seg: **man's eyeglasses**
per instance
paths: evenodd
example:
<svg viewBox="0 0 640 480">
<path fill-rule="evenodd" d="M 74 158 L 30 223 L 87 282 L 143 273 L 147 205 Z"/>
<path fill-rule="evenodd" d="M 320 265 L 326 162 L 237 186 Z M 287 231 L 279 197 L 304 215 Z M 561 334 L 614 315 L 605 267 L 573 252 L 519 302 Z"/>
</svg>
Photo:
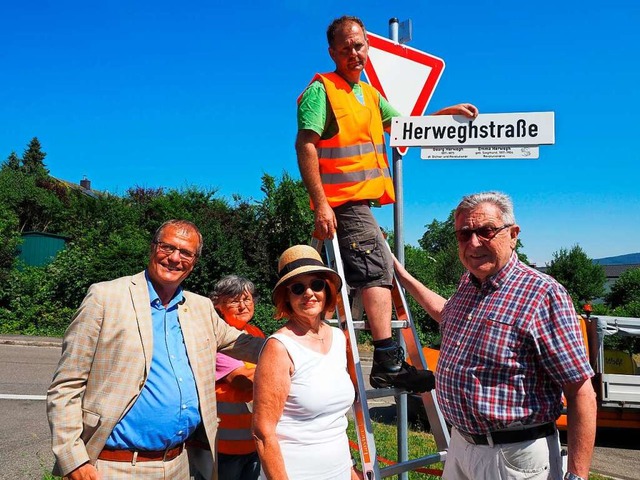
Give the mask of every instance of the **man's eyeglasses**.
<svg viewBox="0 0 640 480">
<path fill-rule="evenodd" d="M 326 281 L 323 279 L 314 279 L 307 285 L 299 282 L 293 284 L 288 287 L 292 294 L 297 296 L 301 295 L 309 288 L 315 292 L 319 292 L 324 290 L 326 286 Z"/>
<path fill-rule="evenodd" d="M 196 253 L 189 251 L 190 250 L 181 249 L 171 244 L 159 241 L 155 241 L 154 244 L 156 244 L 158 249 L 164 254 L 168 256 L 172 255 L 176 251 L 178 251 L 181 259 L 188 261 L 192 261 L 196 257 Z"/>
<path fill-rule="evenodd" d="M 474 233 L 481 240 L 488 241 L 492 239 L 501 231 L 514 225 L 512 224 L 506 224 L 500 227 L 484 226 L 474 229 L 464 229 L 456 230 L 455 233 L 456 237 L 459 242 L 468 242 L 471 238 Z"/>
<path fill-rule="evenodd" d="M 241 303 L 248 307 L 252 305 L 253 303 L 253 299 L 251 298 L 243 298 L 241 299 L 237 299 L 231 300 L 226 302 L 227 306 L 231 307 L 232 308 L 237 308 L 239 307 Z"/>
</svg>

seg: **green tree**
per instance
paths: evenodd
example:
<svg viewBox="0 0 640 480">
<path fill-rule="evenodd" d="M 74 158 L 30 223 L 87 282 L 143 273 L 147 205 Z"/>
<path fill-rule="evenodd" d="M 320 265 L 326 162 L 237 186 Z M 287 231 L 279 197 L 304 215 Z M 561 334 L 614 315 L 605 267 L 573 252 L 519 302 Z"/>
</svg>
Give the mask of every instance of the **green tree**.
<svg viewBox="0 0 640 480">
<path fill-rule="evenodd" d="M 605 302 L 612 308 L 624 307 L 633 302 L 640 302 L 640 268 L 635 268 L 624 271 L 611 288 L 610 292 L 605 297 Z"/>
<path fill-rule="evenodd" d="M 604 292 L 604 284 L 606 279 L 603 267 L 594 263 L 586 254 L 579 245 L 576 245 L 569 250 L 563 248 L 558 251 L 553 253 L 553 259 L 550 263 L 547 269 L 547 273 L 553 277 L 567 289 L 577 307 L 581 304 L 589 302 L 594 299 L 602 296 Z"/>
<path fill-rule="evenodd" d="M 287 248 L 296 244 L 306 244 L 310 242 L 314 226 L 313 213 L 310 208 L 309 199 L 302 181 L 293 179 L 286 171 L 278 182 L 276 178 L 266 174 L 262 177 L 262 191 L 265 195 L 264 199 L 258 203 L 258 219 L 259 223 L 258 236 L 252 241 L 263 242 L 265 259 L 269 264 L 267 284 L 274 285 L 277 279 L 277 260 L 280 254 Z"/>
<path fill-rule="evenodd" d="M 9 273 L 13 266 L 15 258 L 18 253 L 18 247 L 21 241 L 18 229 L 18 219 L 14 212 L 0 202 L 0 290 L 7 279 Z"/>
<path fill-rule="evenodd" d="M 223 199 L 210 198 L 206 205 L 202 205 L 200 209 L 194 207 L 194 215 L 193 219 L 203 235 L 204 246 L 202 255 L 192 274 L 184 285 L 197 293 L 208 295 L 212 290 L 215 284 L 222 276 L 232 273 L 252 277 L 251 270 L 248 266 L 245 254 L 245 247 L 251 240 L 244 236 L 244 232 L 240 229 L 237 211 Z"/>
<path fill-rule="evenodd" d="M 140 229 L 141 222 L 140 217 L 140 212 L 129 199 L 107 194 L 91 197 L 78 192 L 71 195 L 67 212 L 68 212 L 60 226 L 60 232 L 70 238 L 73 243 L 84 239 L 91 238 L 91 242 L 101 242 L 113 232 L 129 229 Z"/>
<path fill-rule="evenodd" d="M 265 333 L 269 333 L 280 327 L 282 323 L 273 319 L 273 308 L 270 301 L 271 291 L 277 280 L 277 261 L 280 254 L 287 248 L 296 244 L 306 244 L 310 242 L 314 226 L 313 215 L 306 190 L 301 180 L 295 180 L 286 172 L 278 179 L 267 174 L 263 174 L 261 190 L 264 194 L 263 199 L 255 203 L 255 209 L 247 203 L 241 203 L 239 212 L 245 223 L 246 239 L 245 255 L 253 273 L 252 279 L 263 299 L 256 309 L 255 322 Z M 253 224 L 251 218 L 255 213 L 255 220 Z"/>
<path fill-rule="evenodd" d="M 21 232 L 26 231 L 59 231 L 58 226 L 60 220 L 66 216 L 65 205 L 61 199 L 66 199 L 67 189 L 62 187 L 59 182 L 48 176 L 48 171 L 44 165 L 43 160 L 46 154 L 41 151 L 39 141 L 35 137 L 25 151 L 25 157 L 21 160 L 12 152 L 0 169 L 0 202 L 11 210 L 18 216 L 19 222 L 18 230 Z"/>
<path fill-rule="evenodd" d="M 20 333 L 31 335 L 60 336 L 68 325 L 76 305 L 73 309 L 65 306 L 57 299 L 52 297 L 50 282 L 46 267 L 25 267 L 19 270 L 14 268 L 11 273 L 6 294 L 6 301 L 0 305 L 0 333 Z"/>
<path fill-rule="evenodd" d="M 622 306 L 620 306 L 614 309 L 611 314 L 618 316 L 631 317 L 640 318 L 640 300 L 634 300 Z M 635 348 L 634 353 L 640 352 L 640 339 L 636 338 L 636 344 L 639 345 Z"/>
<path fill-rule="evenodd" d="M 40 142 L 36 136 L 30 142 L 23 154 L 22 161 L 22 170 L 28 175 L 32 175 L 41 178 L 47 177 L 49 175 L 49 171 L 44 164 L 44 160 L 46 156 L 46 153 L 42 151 Z"/>
<path fill-rule="evenodd" d="M 456 283 L 443 283 L 439 280 L 442 276 L 442 267 L 438 262 L 439 252 L 432 256 L 423 249 L 409 245 L 405 245 L 405 265 L 407 269 L 419 281 L 444 297 L 449 298 L 455 290 Z M 409 295 L 407 295 L 407 302 L 419 335 L 420 341 L 423 345 L 435 345 L 439 343 L 439 328 L 437 322 L 431 318 L 423 308 Z"/>
<path fill-rule="evenodd" d="M 3 163 L 2 167 L 4 167 L 8 168 L 12 170 L 19 170 L 21 166 L 21 160 L 14 151 L 12 151 L 8 158 Z"/>
<path fill-rule="evenodd" d="M 524 248 L 524 246 L 520 239 L 518 238 L 516 245 L 516 249 L 515 250 L 517 254 L 520 261 L 528 265 L 530 265 L 530 263 L 526 254 L 522 251 Z"/>
<path fill-rule="evenodd" d="M 52 262 L 45 267 L 46 275 L 44 287 L 51 302 L 58 302 L 67 307 L 74 309 L 78 307 L 91 284 L 137 273 L 145 268 L 149 253 L 149 235 L 134 225 L 125 225 L 106 234 L 97 229 L 87 230 L 86 235 L 71 242 L 66 249 L 60 252 Z"/>
<path fill-rule="evenodd" d="M 456 285 L 464 271 L 464 266 L 460 263 L 458 253 L 458 244 L 455 235 L 454 210 L 452 210 L 446 220 L 441 222 L 436 219 L 426 226 L 427 229 L 418 242 L 426 254 L 425 258 L 433 263 L 432 277 L 429 285 L 450 290 L 450 287 Z"/>
<path fill-rule="evenodd" d="M 7 168 L 0 171 L 0 201 L 14 212 L 19 218 L 19 232 L 32 231 L 57 231 L 56 226 L 65 215 L 65 207 L 58 197 L 52 192 L 39 186 L 35 177 L 28 175 L 21 171 L 15 171 Z"/>
<path fill-rule="evenodd" d="M 425 226 L 426 230 L 422 237 L 418 241 L 419 245 L 430 255 L 435 255 L 444 250 L 448 250 L 452 246 L 457 247 L 457 242 L 455 236 L 454 209 L 452 210 L 446 220 L 442 222 L 435 219 L 429 224 Z"/>
</svg>

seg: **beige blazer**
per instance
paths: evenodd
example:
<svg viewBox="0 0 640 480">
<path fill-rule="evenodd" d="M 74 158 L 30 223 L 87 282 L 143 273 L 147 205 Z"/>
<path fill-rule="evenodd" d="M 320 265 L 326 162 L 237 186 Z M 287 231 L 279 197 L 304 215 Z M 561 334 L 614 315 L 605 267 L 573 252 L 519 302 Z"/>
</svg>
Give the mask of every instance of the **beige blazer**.
<svg viewBox="0 0 640 480">
<path fill-rule="evenodd" d="M 92 285 L 64 335 L 61 357 L 47 396 L 47 413 L 52 435 L 52 448 L 56 459 L 53 474 L 65 475 L 87 461 L 95 462 L 113 428 L 131 407 L 140 393 L 150 369 L 153 349 L 153 337 L 150 300 L 144 271 L 135 275 Z M 203 426 L 208 439 L 214 444 L 217 426 L 215 383 L 215 359 L 217 350 L 241 359 L 256 363 L 264 340 L 253 337 L 230 326 L 220 319 L 209 299 L 189 292 L 184 292 L 185 301 L 179 307 L 179 319 L 189 360 L 195 377 Z"/>
</svg>

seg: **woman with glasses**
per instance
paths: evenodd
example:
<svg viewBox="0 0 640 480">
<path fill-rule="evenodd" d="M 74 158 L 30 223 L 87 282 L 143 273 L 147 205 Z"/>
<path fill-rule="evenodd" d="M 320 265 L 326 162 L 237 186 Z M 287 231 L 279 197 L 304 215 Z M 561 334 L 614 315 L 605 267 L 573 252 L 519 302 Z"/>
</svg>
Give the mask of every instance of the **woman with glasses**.
<svg viewBox="0 0 640 480">
<path fill-rule="evenodd" d="M 346 432 L 347 422 L 346 414 L 354 399 L 354 388 L 347 372 L 346 339 L 342 332 L 324 322 L 327 312 L 333 311 L 342 282 L 337 272 L 325 266 L 316 250 L 308 245 L 297 245 L 286 250 L 279 259 L 278 268 L 279 279 L 273 291 L 272 298 L 276 308 L 276 318 L 287 322 L 267 340 L 256 370 L 254 392 L 254 434 L 262 466 L 262 479 L 346 480 L 361 478 L 352 466 Z"/>
<path fill-rule="evenodd" d="M 216 388 L 217 410 L 220 421 L 218 426 L 217 447 L 218 460 L 217 465 L 219 480 L 255 480 L 259 478 L 260 463 L 251 431 L 253 390 L 255 364 L 240 361 L 221 353 L 216 353 Z M 264 338 L 263 332 L 257 327 L 249 323 L 253 319 L 255 303 L 258 300 L 255 285 L 248 279 L 234 275 L 227 275 L 217 282 L 210 296 L 216 310 L 222 319 L 231 326 L 255 336 Z M 196 480 L 211 478 L 212 462 L 210 455 L 198 455 L 198 451 L 193 457 L 198 471 L 194 476 Z"/>
</svg>

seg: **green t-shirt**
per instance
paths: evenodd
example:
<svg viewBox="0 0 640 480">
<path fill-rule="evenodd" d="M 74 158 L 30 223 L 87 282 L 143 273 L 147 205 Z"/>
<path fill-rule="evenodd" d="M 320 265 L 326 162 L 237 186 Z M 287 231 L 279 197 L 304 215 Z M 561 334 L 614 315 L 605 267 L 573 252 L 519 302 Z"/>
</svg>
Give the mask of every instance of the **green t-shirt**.
<svg viewBox="0 0 640 480">
<path fill-rule="evenodd" d="M 338 126 L 335 117 L 328 101 L 325 86 L 320 80 L 315 80 L 303 93 L 297 109 L 298 130 L 311 130 L 320 135 L 322 139 L 328 139 L 335 135 L 338 130 Z M 379 99 L 380 111 L 383 123 L 383 127 L 387 128 L 390 124 L 392 117 L 400 116 L 400 113 L 396 111 L 382 95 L 379 95 Z M 353 92 L 361 103 L 364 103 L 361 86 L 358 84 L 353 84 Z"/>
</svg>

